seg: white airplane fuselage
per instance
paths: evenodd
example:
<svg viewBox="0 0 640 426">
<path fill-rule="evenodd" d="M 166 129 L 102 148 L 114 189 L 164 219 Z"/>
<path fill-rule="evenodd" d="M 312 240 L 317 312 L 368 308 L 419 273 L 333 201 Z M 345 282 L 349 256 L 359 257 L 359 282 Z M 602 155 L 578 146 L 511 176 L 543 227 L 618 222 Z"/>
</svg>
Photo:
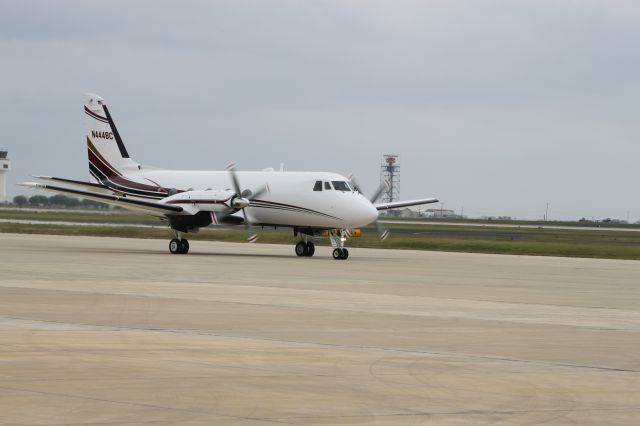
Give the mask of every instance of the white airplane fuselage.
<svg viewBox="0 0 640 426">
<path fill-rule="evenodd" d="M 320 172 L 238 171 L 237 175 L 243 190 L 248 189 L 254 191 L 258 188 L 267 185 L 270 189 L 253 202 L 244 211 L 253 224 L 327 228 L 352 228 L 368 225 L 378 217 L 378 211 L 370 201 L 357 191 L 344 191 L 333 189 L 333 182 L 348 182 L 347 178 L 336 173 Z M 181 191 L 210 189 L 234 191 L 228 171 L 191 171 L 146 169 L 142 166 L 141 170 L 122 176 L 137 182 L 154 183 L 163 188 L 174 188 Z M 321 191 L 314 191 L 314 187 L 319 180 L 323 187 Z M 325 182 L 330 182 L 330 189 L 325 189 Z"/>
</svg>

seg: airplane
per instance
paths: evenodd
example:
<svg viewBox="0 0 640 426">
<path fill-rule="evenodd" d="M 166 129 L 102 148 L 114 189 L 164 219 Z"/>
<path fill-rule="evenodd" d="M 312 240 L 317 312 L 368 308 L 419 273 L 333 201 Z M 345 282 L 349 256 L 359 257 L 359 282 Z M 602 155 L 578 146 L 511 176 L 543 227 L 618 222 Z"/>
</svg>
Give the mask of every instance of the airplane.
<svg viewBox="0 0 640 426">
<path fill-rule="evenodd" d="M 363 195 L 354 180 L 336 173 L 324 172 L 291 172 L 282 170 L 266 169 L 262 171 L 237 171 L 233 162 L 223 171 L 166 170 L 144 165 L 131 158 L 104 99 L 94 93 L 85 93 L 84 108 L 87 131 L 86 139 L 90 180 L 85 181 L 49 176 L 33 176 L 57 184 L 30 182 L 19 184 L 32 188 L 67 194 L 143 212 L 167 220 L 176 237 L 169 241 L 169 251 L 173 254 L 186 254 L 189 250 L 189 243 L 184 234 L 197 232 L 201 228 L 213 225 L 244 225 L 248 235 L 248 243 L 258 240 L 253 227 L 284 227 L 293 229 L 294 236 L 300 237 L 294 248 L 297 256 L 312 257 L 316 248 L 310 238 L 326 235 L 331 241 L 333 259 L 344 260 L 350 255 L 345 245 L 351 229 L 356 229 L 375 222 L 382 240 L 389 235 L 377 222 L 379 211 L 438 202 L 436 198 L 429 198 L 386 203 L 375 203 L 386 188 L 383 184 L 369 200 Z"/>
</svg>

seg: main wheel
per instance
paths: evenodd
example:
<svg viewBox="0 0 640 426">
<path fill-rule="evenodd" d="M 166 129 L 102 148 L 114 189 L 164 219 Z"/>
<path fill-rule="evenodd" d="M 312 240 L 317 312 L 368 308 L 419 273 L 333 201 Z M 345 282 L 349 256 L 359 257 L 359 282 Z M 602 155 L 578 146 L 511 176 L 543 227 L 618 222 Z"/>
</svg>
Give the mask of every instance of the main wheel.
<svg viewBox="0 0 640 426">
<path fill-rule="evenodd" d="M 338 248 L 337 248 L 333 250 L 332 255 L 335 260 L 339 260 L 342 259 L 343 253 L 342 254 L 342 249 Z"/>
<path fill-rule="evenodd" d="M 342 260 L 346 260 L 349 256 L 349 253 L 348 249 L 344 248 L 343 250 L 342 248 Z"/>
<path fill-rule="evenodd" d="M 299 241 L 295 246 L 295 252 L 297 256 L 304 256 L 306 255 L 307 247 L 306 243 L 302 241 Z"/>
<path fill-rule="evenodd" d="M 306 243 L 306 256 L 311 257 L 314 255 L 315 251 L 315 245 L 313 244 L 314 243 L 310 241 Z"/>
<path fill-rule="evenodd" d="M 183 254 L 187 254 L 189 251 L 189 244 L 188 240 L 183 238 L 184 239 L 180 240 L 180 253 Z"/>
<path fill-rule="evenodd" d="M 175 238 L 171 240 L 169 244 L 169 249 L 172 254 L 177 254 L 181 253 L 181 247 L 182 247 L 180 242 L 181 241 L 176 238 Z"/>
</svg>

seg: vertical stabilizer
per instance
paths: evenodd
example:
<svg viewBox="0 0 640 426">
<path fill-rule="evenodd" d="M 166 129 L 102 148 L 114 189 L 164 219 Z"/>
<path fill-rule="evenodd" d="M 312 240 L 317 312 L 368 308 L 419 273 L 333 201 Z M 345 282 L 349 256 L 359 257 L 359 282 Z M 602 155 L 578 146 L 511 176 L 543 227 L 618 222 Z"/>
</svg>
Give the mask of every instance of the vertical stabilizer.
<svg viewBox="0 0 640 426">
<path fill-rule="evenodd" d="M 130 158 L 128 152 L 116 127 L 109 111 L 103 99 L 96 94 L 86 93 L 84 97 L 84 106 L 87 131 L 87 142 L 90 173 L 99 182 L 107 178 L 132 172 L 138 169 L 138 164 Z"/>
</svg>

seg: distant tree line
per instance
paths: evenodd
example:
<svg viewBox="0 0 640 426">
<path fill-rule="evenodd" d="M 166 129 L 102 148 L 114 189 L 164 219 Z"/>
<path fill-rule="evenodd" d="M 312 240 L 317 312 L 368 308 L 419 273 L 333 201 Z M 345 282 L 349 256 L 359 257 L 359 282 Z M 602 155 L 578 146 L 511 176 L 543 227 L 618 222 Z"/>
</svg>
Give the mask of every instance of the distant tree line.
<svg viewBox="0 0 640 426">
<path fill-rule="evenodd" d="M 86 199 L 81 200 L 73 197 L 58 194 L 50 197 L 42 195 L 35 195 L 28 198 L 22 195 L 18 195 L 13 198 L 13 204 L 19 207 L 39 207 L 62 208 L 77 208 L 100 209 L 108 209 L 110 205 Z"/>
</svg>

